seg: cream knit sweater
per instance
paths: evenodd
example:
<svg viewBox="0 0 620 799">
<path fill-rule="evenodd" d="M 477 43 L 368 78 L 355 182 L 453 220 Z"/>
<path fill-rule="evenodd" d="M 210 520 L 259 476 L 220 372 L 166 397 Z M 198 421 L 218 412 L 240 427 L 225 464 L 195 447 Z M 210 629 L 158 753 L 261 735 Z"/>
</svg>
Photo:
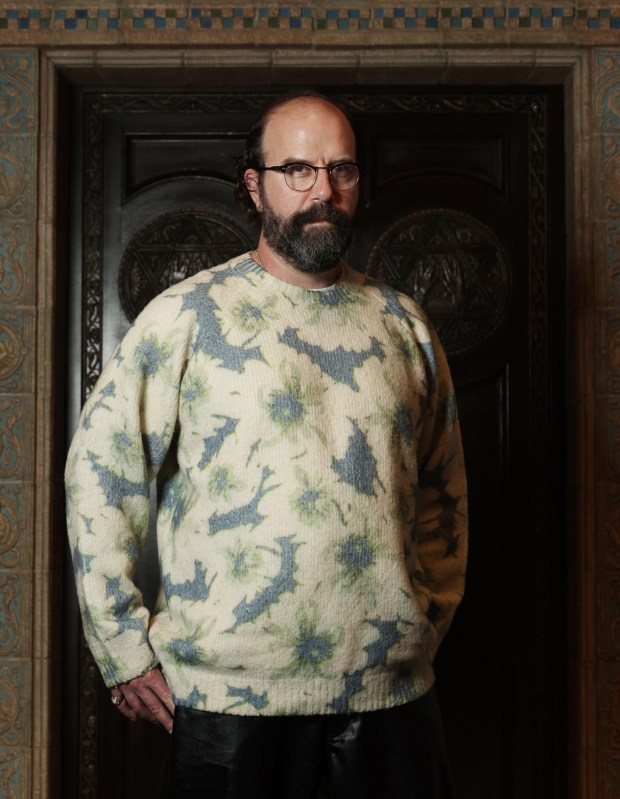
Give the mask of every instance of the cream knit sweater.
<svg viewBox="0 0 620 799">
<path fill-rule="evenodd" d="M 444 355 L 420 308 L 410 299 L 347 268 L 335 287 L 318 293 L 283 282 L 264 271 L 246 254 L 176 285 L 154 300 L 141 314 L 112 357 L 85 406 L 68 457 L 66 477 L 69 534 L 87 641 L 108 686 L 124 682 L 160 663 L 177 705 L 240 714 L 320 714 L 384 708 L 415 699 L 432 687 L 432 660 L 463 593 L 466 552 L 466 486 L 454 395 Z M 157 478 L 157 534 L 162 586 L 154 613 L 147 612 L 131 577 L 147 531 L 150 485 Z"/>
</svg>

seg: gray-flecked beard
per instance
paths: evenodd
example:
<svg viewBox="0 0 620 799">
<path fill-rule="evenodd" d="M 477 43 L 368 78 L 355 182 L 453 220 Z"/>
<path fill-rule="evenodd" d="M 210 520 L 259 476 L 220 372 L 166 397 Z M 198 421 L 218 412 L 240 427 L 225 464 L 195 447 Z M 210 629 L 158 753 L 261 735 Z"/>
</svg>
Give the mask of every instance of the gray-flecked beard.
<svg viewBox="0 0 620 799">
<path fill-rule="evenodd" d="M 342 212 L 327 203 L 318 203 L 287 218 L 279 217 L 269 204 L 261 190 L 262 214 L 262 232 L 267 242 L 274 251 L 300 272 L 319 274 L 332 268 L 340 261 L 350 241 L 352 229 L 351 220 Z M 331 224 L 317 227 L 304 227 L 308 222 L 326 221 Z"/>
</svg>

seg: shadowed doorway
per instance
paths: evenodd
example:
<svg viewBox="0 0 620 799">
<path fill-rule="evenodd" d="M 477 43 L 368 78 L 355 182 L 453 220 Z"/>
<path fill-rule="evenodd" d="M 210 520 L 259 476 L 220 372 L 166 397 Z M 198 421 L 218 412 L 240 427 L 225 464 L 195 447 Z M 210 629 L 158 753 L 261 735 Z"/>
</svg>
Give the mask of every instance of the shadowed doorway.
<svg viewBox="0 0 620 799">
<path fill-rule="evenodd" d="M 551 88 L 497 90 L 331 87 L 326 91 L 346 108 L 355 123 L 363 172 L 358 229 L 349 251 L 349 263 L 415 295 L 428 310 L 446 347 L 457 388 L 470 484 L 471 550 L 466 599 L 438 656 L 438 689 L 444 712 L 459 799 L 523 799 L 560 797 L 564 764 L 565 611 L 563 496 L 563 410 L 554 393 L 563 383 L 563 219 L 561 91 Z M 254 237 L 232 202 L 232 169 L 249 125 L 274 90 L 138 91 L 97 88 L 73 90 L 72 201 L 71 262 L 73 294 L 71 330 L 72 408 L 85 398 L 113 347 L 145 302 L 171 283 L 249 248 Z M 131 725 L 114 713 L 80 636 L 70 573 L 66 582 L 66 673 L 73 676 L 65 686 L 65 796 L 126 797 L 156 796 L 166 735 L 145 725 Z"/>
</svg>

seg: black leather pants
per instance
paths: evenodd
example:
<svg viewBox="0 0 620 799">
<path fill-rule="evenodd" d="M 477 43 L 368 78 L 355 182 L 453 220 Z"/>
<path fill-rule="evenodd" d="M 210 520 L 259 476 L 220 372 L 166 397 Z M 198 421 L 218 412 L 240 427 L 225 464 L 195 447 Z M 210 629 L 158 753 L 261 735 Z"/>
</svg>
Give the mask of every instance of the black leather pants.
<svg viewBox="0 0 620 799">
<path fill-rule="evenodd" d="M 314 799 L 325 796 L 335 799 L 451 799 L 452 795 L 440 713 L 435 694 L 431 692 L 415 702 L 388 710 L 339 716 L 249 717 L 218 714 L 176 707 L 171 751 L 168 799 Z"/>
</svg>

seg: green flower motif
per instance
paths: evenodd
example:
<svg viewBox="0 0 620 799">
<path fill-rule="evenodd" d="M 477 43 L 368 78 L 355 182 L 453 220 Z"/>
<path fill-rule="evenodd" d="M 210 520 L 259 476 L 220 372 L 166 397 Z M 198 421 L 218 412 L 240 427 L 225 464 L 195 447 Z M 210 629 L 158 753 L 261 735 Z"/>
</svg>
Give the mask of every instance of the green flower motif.
<svg viewBox="0 0 620 799">
<path fill-rule="evenodd" d="M 225 499 L 229 499 L 232 493 L 239 488 L 239 483 L 235 481 L 231 467 L 221 465 L 214 468 L 209 476 L 208 489 L 210 497 L 219 497 Z"/>
<path fill-rule="evenodd" d="M 226 549 L 226 554 L 228 561 L 227 575 L 229 579 L 238 582 L 246 582 L 253 579 L 255 573 L 262 565 L 263 561 L 263 557 L 260 550 L 256 545 L 252 544 L 247 545 L 238 540 L 234 546 Z"/>
<path fill-rule="evenodd" d="M 266 631 L 274 636 L 278 641 L 278 648 L 284 647 L 290 651 L 290 663 L 282 669 L 282 673 L 293 676 L 301 675 L 307 678 L 324 675 L 324 667 L 333 657 L 342 635 L 330 630 L 319 627 L 318 614 L 317 608 L 311 603 L 312 616 L 300 615 L 297 620 L 297 626 L 293 628 L 278 627 L 272 624 L 265 627 Z"/>
<path fill-rule="evenodd" d="M 124 431 L 114 431 L 112 435 L 112 443 L 113 451 L 119 456 L 123 458 L 130 452 L 133 443 L 131 437 Z"/>
<path fill-rule="evenodd" d="M 281 373 L 280 384 L 267 395 L 261 394 L 260 403 L 273 426 L 273 437 L 265 439 L 265 445 L 275 444 L 279 446 L 282 434 L 293 440 L 305 437 L 317 438 L 321 441 L 325 441 L 325 434 L 313 420 L 316 415 L 313 410 L 320 406 L 325 389 L 318 381 L 308 385 L 302 381 L 297 371 L 290 363 L 286 363 Z"/>
<path fill-rule="evenodd" d="M 315 623 L 305 619 L 301 625 L 294 647 L 294 660 L 293 673 L 301 673 L 314 676 L 320 673 L 321 666 L 332 658 L 336 643 L 335 637 L 331 633 L 318 631 Z"/>
<path fill-rule="evenodd" d="M 371 544 L 368 534 L 351 534 L 337 545 L 336 560 L 341 568 L 341 579 L 345 587 L 349 588 L 359 580 L 364 574 L 376 561 L 376 548 Z"/>
<path fill-rule="evenodd" d="M 248 333 L 255 333 L 265 329 L 269 326 L 270 321 L 276 318 L 275 307 L 276 301 L 276 297 L 269 297 L 265 302 L 260 305 L 256 305 L 247 300 L 243 300 L 235 306 L 232 313 L 234 318 L 242 330 Z"/>
<path fill-rule="evenodd" d="M 268 399 L 267 408 L 270 419 L 286 433 L 292 428 L 299 426 L 303 420 L 305 413 L 305 409 L 303 400 L 300 389 L 299 384 L 290 384 L 283 389 L 271 392 Z"/>
<path fill-rule="evenodd" d="M 293 496 L 291 503 L 292 507 L 302 522 L 310 524 L 321 522 L 328 518 L 332 511 L 333 507 L 333 502 L 327 490 L 321 486 L 321 481 L 313 485 L 308 477 L 300 468 L 297 472 L 297 476 L 302 485 L 300 491 Z"/>
<path fill-rule="evenodd" d="M 159 342 L 156 336 L 152 335 L 141 342 L 136 349 L 134 355 L 136 366 L 147 378 L 153 377 L 159 370 L 170 356 L 170 349 L 167 344 Z"/>
<path fill-rule="evenodd" d="M 183 401 L 190 404 L 208 398 L 208 390 L 205 382 L 196 376 L 187 377 L 183 382 L 180 394 Z"/>
</svg>

